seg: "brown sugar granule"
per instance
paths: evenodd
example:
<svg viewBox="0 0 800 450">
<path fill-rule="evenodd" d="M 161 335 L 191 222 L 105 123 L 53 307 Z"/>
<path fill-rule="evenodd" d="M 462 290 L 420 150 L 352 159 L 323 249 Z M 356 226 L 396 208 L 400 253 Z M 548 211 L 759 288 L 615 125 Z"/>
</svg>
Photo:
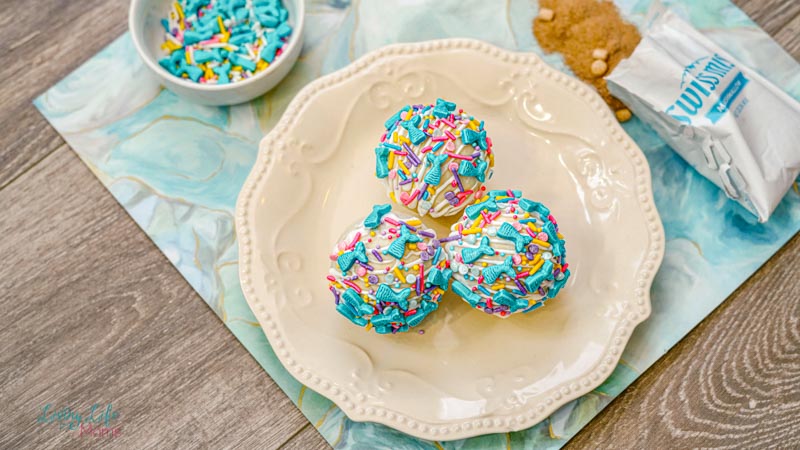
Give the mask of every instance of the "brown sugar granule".
<svg viewBox="0 0 800 450">
<path fill-rule="evenodd" d="M 540 0 L 539 6 L 553 11 L 552 20 L 546 21 L 536 18 L 533 23 L 533 32 L 541 47 L 546 53 L 557 52 L 562 54 L 566 63 L 579 78 L 594 86 L 612 110 L 617 111 L 626 107 L 623 103 L 611 95 L 602 76 L 593 73 L 592 66 L 595 59 L 595 50 L 600 49 L 606 50 L 608 55 L 606 60 L 607 68 L 606 73 L 612 72 L 616 65 L 631 54 L 640 41 L 640 35 L 635 26 L 624 21 L 613 2 L 593 0 Z"/>
</svg>

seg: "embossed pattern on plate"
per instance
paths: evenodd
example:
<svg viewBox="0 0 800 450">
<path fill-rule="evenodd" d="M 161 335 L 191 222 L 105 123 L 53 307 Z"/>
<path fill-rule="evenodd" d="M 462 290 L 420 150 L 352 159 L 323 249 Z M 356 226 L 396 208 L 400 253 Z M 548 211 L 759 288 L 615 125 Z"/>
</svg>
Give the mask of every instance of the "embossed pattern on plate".
<svg viewBox="0 0 800 450">
<path fill-rule="evenodd" d="M 621 128 L 597 94 L 583 84 L 551 68 L 534 55 L 508 52 L 478 41 L 456 39 L 390 46 L 366 55 L 344 69 L 313 82 L 297 95 L 278 125 L 262 140 L 258 159 L 238 198 L 236 221 L 240 250 L 240 279 L 247 300 L 281 362 L 298 380 L 337 403 L 351 419 L 379 422 L 421 438 L 444 440 L 523 429 L 535 424 L 563 404 L 597 387 L 612 371 L 634 327 L 650 314 L 649 287 L 663 256 L 665 235 L 652 198 L 650 172 L 643 154 Z M 450 99 L 483 120 L 495 144 L 496 169 L 488 188 L 515 188 L 551 207 L 567 240 L 567 255 L 574 274 L 559 297 L 537 312 L 501 320 L 477 312 L 449 293 L 438 311 L 420 326 L 426 333 L 383 336 L 355 327 L 335 312 L 325 278 L 330 247 L 341 231 L 367 213 L 373 203 L 387 202 L 383 185 L 375 178 L 373 153 L 384 119 L 403 104 L 432 102 L 438 97 Z M 447 218 L 430 223 L 439 233 L 447 234 Z"/>
</svg>

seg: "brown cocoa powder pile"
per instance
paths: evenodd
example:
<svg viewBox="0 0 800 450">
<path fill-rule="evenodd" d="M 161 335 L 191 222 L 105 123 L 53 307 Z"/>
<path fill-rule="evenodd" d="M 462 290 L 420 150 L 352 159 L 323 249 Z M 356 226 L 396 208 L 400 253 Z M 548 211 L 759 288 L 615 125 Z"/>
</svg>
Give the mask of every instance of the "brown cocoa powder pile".
<svg viewBox="0 0 800 450">
<path fill-rule="evenodd" d="M 584 0 L 539 0 L 540 9 L 550 9 L 554 13 L 551 20 L 547 21 L 538 16 L 533 23 L 533 32 L 541 47 L 547 53 L 558 52 L 562 54 L 566 63 L 579 78 L 595 87 L 607 104 L 615 111 L 626 109 L 625 105 L 610 94 L 603 76 L 611 72 L 621 60 L 627 58 L 638 44 L 641 38 L 635 26 L 624 21 L 612 1 Z M 592 54 L 595 49 L 605 49 L 608 53 L 607 64 L 608 68 L 603 75 L 592 74 L 591 66 L 595 59 Z"/>
</svg>

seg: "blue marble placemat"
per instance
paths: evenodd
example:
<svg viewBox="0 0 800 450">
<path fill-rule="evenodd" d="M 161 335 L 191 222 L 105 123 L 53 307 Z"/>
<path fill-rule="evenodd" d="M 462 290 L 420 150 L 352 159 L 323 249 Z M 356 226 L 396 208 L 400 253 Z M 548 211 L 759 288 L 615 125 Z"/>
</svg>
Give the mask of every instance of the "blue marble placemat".
<svg viewBox="0 0 800 450">
<path fill-rule="evenodd" d="M 503 448 L 559 448 L 720 303 L 800 229 L 800 190 L 791 190 L 767 224 L 757 224 L 756 219 L 687 165 L 648 128 L 635 118 L 623 126 L 645 153 L 652 169 L 655 199 L 666 231 L 666 256 L 652 288 L 653 315 L 636 330 L 613 375 L 594 391 L 562 407 L 549 418 L 528 430 L 451 442 L 422 441 L 378 424 L 352 422 L 331 402 L 300 384 L 282 368 L 244 299 L 238 282 L 238 257 L 233 215 L 237 194 L 255 160 L 259 139 L 273 127 L 295 93 L 311 80 L 343 67 L 364 53 L 390 43 L 449 37 L 474 37 L 508 49 L 541 53 L 530 28 L 538 7 L 533 0 L 482 1 L 476 0 L 424 0 L 404 3 L 391 0 L 309 0 L 304 52 L 290 75 L 275 90 L 250 103 L 233 107 L 203 107 L 185 102 L 159 86 L 139 60 L 127 33 L 34 101 L 37 107 L 227 326 L 328 441 L 337 448 L 409 448 L 432 449 Z M 771 68 L 765 75 L 796 98 L 800 98 L 800 66 L 728 0 L 698 1 L 667 1 L 746 64 Z M 616 3 L 629 20 L 640 21 L 651 0 L 621 0 Z M 545 61 L 568 72 L 559 55 L 544 55 Z"/>
</svg>

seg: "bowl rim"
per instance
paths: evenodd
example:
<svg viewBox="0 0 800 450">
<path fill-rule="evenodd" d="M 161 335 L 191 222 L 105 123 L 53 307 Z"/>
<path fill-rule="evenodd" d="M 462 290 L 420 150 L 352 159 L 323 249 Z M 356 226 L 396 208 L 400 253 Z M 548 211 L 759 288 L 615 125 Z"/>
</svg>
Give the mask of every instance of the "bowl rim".
<svg viewBox="0 0 800 450">
<path fill-rule="evenodd" d="M 155 61 L 145 50 L 144 45 L 138 37 L 134 20 L 134 9 L 145 0 L 132 0 L 128 12 L 128 28 L 135 48 L 140 57 L 150 69 L 164 79 L 189 89 L 208 92 L 218 92 L 231 91 L 252 84 L 274 72 L 284 61 L 292 58 L 279 58 L 275 64 L 271 64 L 267 69 L 243 81 L 225 84 L 202 84 L 186 80 L 169 73 Z M 302 44 L 302 34 L 304 29 L 305 15 L 305 0 L 280 0 L 284 2 L 292 2 L 297 8 L 295 15 L 299 16 L 293 28 L 292 36 L 299 35 L 300 39 L 290 39 L 289 43 L 284 52 L 285 55 L 291 54 L 295 47 Z"/>
</svg>

